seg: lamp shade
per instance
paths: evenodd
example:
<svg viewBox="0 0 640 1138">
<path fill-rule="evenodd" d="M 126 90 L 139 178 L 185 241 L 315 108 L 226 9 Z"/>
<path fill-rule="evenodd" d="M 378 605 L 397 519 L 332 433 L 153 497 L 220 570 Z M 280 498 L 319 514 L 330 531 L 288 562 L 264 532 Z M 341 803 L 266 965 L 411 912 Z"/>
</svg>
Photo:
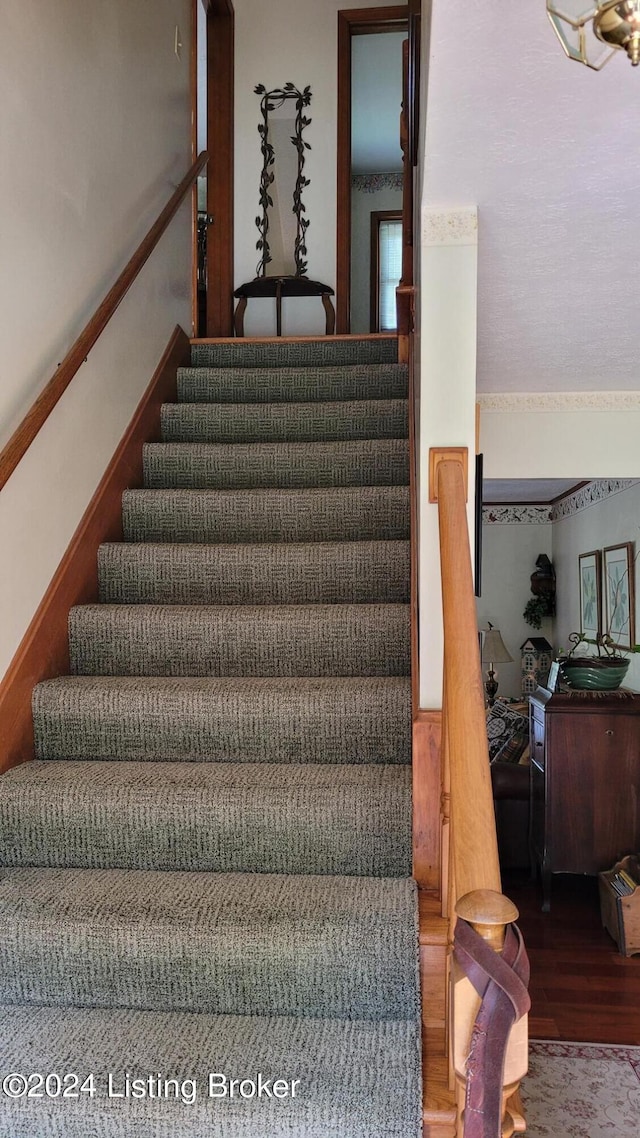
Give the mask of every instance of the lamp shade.
<svg viewBox="0 0 640 1138">
<path fill-rule="evenodd" d="M 489 631 L 484 632 L 482 651 L 482 663 L 504 663 L 514 661 L 503 642 L 499 629 L 489 627 Z"/>
</svg>

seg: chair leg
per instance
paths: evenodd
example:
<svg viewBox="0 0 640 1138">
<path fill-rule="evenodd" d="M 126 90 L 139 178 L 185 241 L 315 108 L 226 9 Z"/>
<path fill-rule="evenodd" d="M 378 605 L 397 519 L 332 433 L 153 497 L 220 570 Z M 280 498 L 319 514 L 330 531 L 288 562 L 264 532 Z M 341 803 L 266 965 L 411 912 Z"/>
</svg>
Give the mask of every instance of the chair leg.
<svg viewBox="0 0 640 1138">
<path fill-rule="evenodd" d="M 335 310 L 329 293 L 322 293 L 322 301 L 326 316 L 326 336 L 333 335 L 335 331 Z"/>
<path fill-rule="evenodd" d="M 242 296 L 239 300 L 235 310 L 234 319 L 234 332 L 237 337 L 244 337 L 244 316 L 247 306 L 247 298 Z"/>
</svg>

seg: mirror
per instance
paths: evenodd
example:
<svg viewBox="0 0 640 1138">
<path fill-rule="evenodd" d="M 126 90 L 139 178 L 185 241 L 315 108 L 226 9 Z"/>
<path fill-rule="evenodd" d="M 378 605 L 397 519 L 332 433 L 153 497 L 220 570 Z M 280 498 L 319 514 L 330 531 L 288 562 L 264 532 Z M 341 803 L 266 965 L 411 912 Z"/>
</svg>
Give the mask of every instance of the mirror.
<svg viewBox="0 0 640 1138">
<path fill-rule="evenodd" d="M 259 236 L 256 246 L 260 254 L 255 276 L 305 276 L 307 268 L 306 230 L 309 224 L 302 199 L 303 189 L 311 183 L 304 175 L 305 152 L 311 146 L 303 140 L 302 133 L 312 120 L 303 113 L 311 100 L 310 87 L 300 91 L 290 81 L 283 88 L 269 91 L 261 84 L 253 89 L 260 97 L 262 122 L 258 125 L 263 162 L 260 184 L 260 201 L 261 213 L 256 219 Z"/>
</svg>

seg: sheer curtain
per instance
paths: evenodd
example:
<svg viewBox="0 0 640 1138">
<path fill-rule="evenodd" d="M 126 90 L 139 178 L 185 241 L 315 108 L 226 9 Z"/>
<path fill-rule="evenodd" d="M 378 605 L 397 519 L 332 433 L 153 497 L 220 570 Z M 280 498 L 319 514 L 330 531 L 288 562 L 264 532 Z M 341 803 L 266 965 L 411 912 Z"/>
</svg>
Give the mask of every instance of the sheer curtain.
<svg viewBox="0 0 640 1138">
<path fill-rule="evenodd" d="M 379 227 L 379 331 L 395 331 L 397 326 L 396 305 L 396 291 L 402 275 L 402 221 L 381 221 Z"/>
</svg>

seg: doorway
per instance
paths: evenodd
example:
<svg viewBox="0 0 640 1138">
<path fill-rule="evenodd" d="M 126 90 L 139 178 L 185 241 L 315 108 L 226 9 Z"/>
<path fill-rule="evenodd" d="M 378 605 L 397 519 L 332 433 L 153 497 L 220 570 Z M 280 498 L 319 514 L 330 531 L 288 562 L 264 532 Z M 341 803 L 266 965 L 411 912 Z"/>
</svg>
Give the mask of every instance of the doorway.
<svg viewBox="0 0 640 1138">
<path fill-rule="evenodd" d="M 197 297 L 196 334 L 201 337 L 221 337 L 233 335 L 233 234 L 234 66 L 234 10 L 232 0 L 194 0 L 197 10 L 193 15 L 197 79 L 193 98 L 198 150 L 206 148 L 210 155 L 205 177 L 201 180 L 198 189 L 197 269 Z"/>
<path fill-rule="evenodd" d="M 370 331 L 370 315 L 376 306 L 371 297 L 371 213 L 391 209 L 401 213 L 403 200 L 403 159 L 400 144 L 400 113 L 403 91 L 403 44 L 411 30 L 410 5 L 338 11 L 338 125 L 336 329 L 338 333 Z"/>
</svg>

